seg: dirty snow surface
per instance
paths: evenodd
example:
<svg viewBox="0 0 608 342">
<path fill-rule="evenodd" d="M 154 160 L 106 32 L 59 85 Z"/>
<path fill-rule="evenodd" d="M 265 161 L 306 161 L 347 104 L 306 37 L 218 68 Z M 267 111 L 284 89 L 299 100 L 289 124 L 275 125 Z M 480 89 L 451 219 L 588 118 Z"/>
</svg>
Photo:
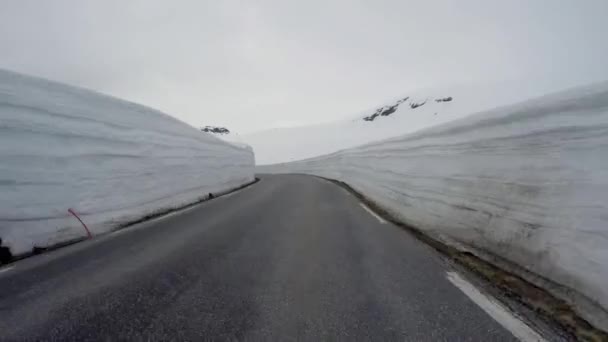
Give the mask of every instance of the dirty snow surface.
<svg viewBox="0 0 608 342">
<path fill-rule="evenodd" d="M 608 82 L 559 93 L 482 113 L 399 137 L 301 161 L 259 167 L 258 172 L 277 173 L 303 173 L 323 176 L 344 181 L 406 223 L 438 238 L 474 252 L 484 258 L 506 260 L 542 277 L 538 282 L 557 291 L 551 284 L 558 284 L 566 288 L 558 293 L 575 305 L 580 312 L 593 322 L 606 329 L 608 324 L 605 313 L 608 308 L 608 155 Z"/>
<path fill-rule="evenodd" d="M 14 73 L 0 70 L 0 205 L 0 237 L 4 246 L 8 246 L 13 254 L 27 253 L 34 247 L 45 247 L 87 235 L 77 219 L 68 215 L 67 208 L 74 208 L 95 235 L 108 231 L 120 225 L 158 211 L 184 205 L 216 193 L 240 186 L 253 180 L 254 158 L 251 148 L 225 142 L 156 110 L 86 90 Z"/>
</svg>

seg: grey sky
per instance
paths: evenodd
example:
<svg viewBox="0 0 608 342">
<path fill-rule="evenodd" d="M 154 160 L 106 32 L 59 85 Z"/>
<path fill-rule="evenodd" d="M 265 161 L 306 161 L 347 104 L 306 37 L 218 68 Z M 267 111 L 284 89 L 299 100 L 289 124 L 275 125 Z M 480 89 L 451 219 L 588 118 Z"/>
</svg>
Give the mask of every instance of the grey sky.
<svg viewBox="0 0 608 342">
<path fill-rule="evenodd" d="M 196 126 L 211 124 L 224 125 L 243 133 L 279 125 L 306 124 L 339 119 L 415 89 L 464 83 L 509 79 L 550 78 L 558 83 L 581 82 L 608 79 L 608 0 L 513 0 L 321 1 L 248 1 L 52 0 L 0 0 L 0 67 L 82 86 L 157 108 Z"/>
</svg>

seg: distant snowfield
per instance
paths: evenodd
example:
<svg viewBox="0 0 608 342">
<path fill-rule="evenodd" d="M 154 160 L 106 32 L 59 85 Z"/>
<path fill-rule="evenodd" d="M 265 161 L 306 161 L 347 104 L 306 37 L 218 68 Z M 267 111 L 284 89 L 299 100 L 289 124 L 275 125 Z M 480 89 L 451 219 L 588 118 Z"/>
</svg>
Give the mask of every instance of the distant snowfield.
<svg viewBox="0 0 608 342">
<path fill-rule="evenodd" d="M 514 271 L 572 303 L 583 316 L 601 328 L 608 329 L 608 82 L 554 94 L 485 112 L 397 137 L 296 162 L 257 166 L 260 173 L 302 173 L 322 176 L 343 181 L 362 193 L 402 221 L 454 246 L 470 251 L 492 262 L 509 261 L 501 265 L 520 265 Z M 326 140 L 323 135 L 308 131 L 312 139 Z M 442 103 L 426 109 L 426 115 L 438 108 L 444 108 Z M 418 123 L 421 127 L 429 121 L 421 115 Z M 459 100 L 459 94 L 452 93 L 454 100 L 454 106 Z M 414 116 L 408 108 L 407 115 Z"/>
<path fill-rule="evenodd" d="M 0 70 L 0 236 L 3 246 L 8 246 L 14 255 L 31 251 L 33 247 L 45 247 L 87 235 L 83 227 L 67 210 L 72 207 L 95 234 L 106 232 L 122 224 L 155 212 L 188 204 L 214 193 L 226 191 L 254 180 L 254 157 L 251 148 L 242 144 L 230 144 L 190 126 L 161 112 L 139 105 L 89 91 L 57 83 Z"/>
<path fill-rule="evenodd" d="M 350 119 L 327 124 L 271 129 L 242 135 L 232 134 L 221 138 L 231 141 L 244 142 L 252 146 L 256 153 L 256 164 L 261 165 L 292 161 L 318 156 L 380 140 L 398 136 L 452 121 L 472 114 L 519 102 L 556 91 L 565 89 L 547 82 L 537 81 L 535 82 L 506 82 L 482 85 L 453 87 L 420 91 L 400 94 L 400 96 L 379 106 L 356 114 Z M 396 111 L 388 116 L 380 116 L 371 121 L 364 121 L 363 118 L 371 115 L 379 108 L 393 106 L 398 100 L 408 98 L 397 107 Z M 439 103 L 435 100 L 452 97 L 452 101 Z M 414 108 L 412 107 L 423 103 L 424 105 Z"/>
</svg>

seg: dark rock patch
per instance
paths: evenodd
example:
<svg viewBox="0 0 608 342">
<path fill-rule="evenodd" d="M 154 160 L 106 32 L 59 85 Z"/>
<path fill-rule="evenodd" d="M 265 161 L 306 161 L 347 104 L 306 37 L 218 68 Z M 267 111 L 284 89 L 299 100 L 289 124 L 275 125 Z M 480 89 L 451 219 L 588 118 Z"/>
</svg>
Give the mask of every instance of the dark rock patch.
<svg viewBox="0 0 608 342">
<path fill-rule="evenodd" d="M 390 106 L 386 106 L 378 108 L 372 115 L 364 117 L 363 120 L 366 121 L 374 121 L 377 117 L 382 116 L 389 116 L 397 111 L 398 108 L 400 104 L 401 104 L 409 99 L 409 97 L 405 97 L 405 98 L 398 100 L 394 105 Z"/>
<path fill-rule="evenodd" d="M 410 103 L 410 105 L 411 109 L 415 109 L 422 106 L 426 104 L 427 101 L 425 100 L 424 102 L 420 103 L 416 103 L 414 102 Z"/>
<path fill-rule="evenodd" d="M 9 248 L 5 246 L 2 246 L 2 240 L 0 237 L 0 264 L 5 264 L 10 262 L 14 259 L 13 258 L 12 254 Z"/>
<path fill-rule="evenodd" d="M 379 114 L 382 116 L 388 116 L 395 112 L 397 109 L 398 105 L 394 105 L 385 110 L 381 113 Z"/>
<path fill-rule="evenodd" d="M 221 127 L 210 126 L 206 126 L 202 128 L 201 127 L 201 131 L 209 133 L 218 134 L 222 135 L 225 134 L 229 134 L 230 132 L 227 128 Z"/>
<path fill-rule="evenodd" d="M 47 249 L 47 248 L 36 246 L 35 245 L 32 249 L 32 254 L 35 255 L 41 254 L 45 252 Z"/>
</svg>

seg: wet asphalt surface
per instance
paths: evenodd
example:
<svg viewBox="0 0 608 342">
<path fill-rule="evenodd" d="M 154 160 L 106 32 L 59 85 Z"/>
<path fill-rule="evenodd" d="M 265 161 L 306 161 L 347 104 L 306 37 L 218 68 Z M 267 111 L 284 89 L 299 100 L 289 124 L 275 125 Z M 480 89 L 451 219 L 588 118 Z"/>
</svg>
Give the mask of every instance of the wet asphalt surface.
<svg viewBox="0 0 608 342">
<path fill-rule="evenodd" d="M 390 223 L 383 224 L 363 209 L 357 199 L 340 187 L 318 178 L 294 175 L 263 176 L 260 182 L 236 193 L 209 201 L 188 210 L 14 264 L 14 269 L 0 275 L 0 340 L 157 340 L 362 341 L 514 341 L 514 337 L 446 279 L 448 264 L 433 250 Z"/>
</svg>

